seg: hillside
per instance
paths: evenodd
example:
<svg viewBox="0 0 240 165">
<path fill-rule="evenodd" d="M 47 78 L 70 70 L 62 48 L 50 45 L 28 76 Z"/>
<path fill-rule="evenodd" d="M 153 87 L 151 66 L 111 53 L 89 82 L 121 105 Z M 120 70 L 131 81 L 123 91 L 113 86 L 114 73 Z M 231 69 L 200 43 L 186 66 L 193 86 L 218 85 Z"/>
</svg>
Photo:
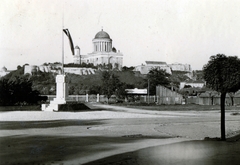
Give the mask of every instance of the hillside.
<svg viewBox="0 0 240 165">
<path fill-rule="evenodd" d="M 85 75 L 67 74 L 67 78 L 68 84 L 69 94 L 84 94 L 88 93 L 91 94 L 95 94 L 100 92 L 100 88 L 102 84 L 101 76 L 102 72 L 102 71 L 97 70 L 95 74 L 87 75 Z M 56 73 L 48 73 L 39 71 L 33 74 L 34 75 L 26 74 L 24 75 L 24 72 L 23 67 L 20 67 L 16 70 L 11 72 L 7 75 L 4 77 L 11 80 L 16 76 L 20 77 L 24 76 L 29 78 L 33 81 L 33 89 L 38 90 L 41 94 L 48 95 L 55 94 L 56 85 L 55 83 L 55 79 Z M 111 71 L 114 75 L 118 76 L 120 81 L 123 83 L 125 83 L 127 88 L 146 88 L 147 84 L 145 79 L 146 75 L 141 75 L 140 73 L 131 71 L 132 70 L 126 70 L 122 71 Z M 173 73 L 169 78 L 172 83 L 175 87 L 177 89 L 181 81 L 185 81 L 190 79 L 186 74 L 185 72 L 181 72 L 177 71 L 179 72 L 173 72 Z M 200 77 L 199 74 L 198 77 Z M 198 74 L 200 73 L 199 71 Z"/>
</svg>

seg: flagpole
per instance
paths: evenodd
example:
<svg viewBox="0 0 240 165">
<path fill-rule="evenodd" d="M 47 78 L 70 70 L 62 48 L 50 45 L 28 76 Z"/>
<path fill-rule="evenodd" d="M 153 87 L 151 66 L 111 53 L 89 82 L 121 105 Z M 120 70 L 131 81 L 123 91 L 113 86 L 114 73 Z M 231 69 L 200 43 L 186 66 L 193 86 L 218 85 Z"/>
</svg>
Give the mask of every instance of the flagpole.
<svg viewBox="0 0 240 165">
<path fill-rule="evenodd" d="M 63 8 L 62 21 L 62 31 L 61 29 L 62 33 L 62 73 L 64 76 L 64 31 L 63 33 L 64 25 L 64 5 L 63 3 Z"/>
</svg>

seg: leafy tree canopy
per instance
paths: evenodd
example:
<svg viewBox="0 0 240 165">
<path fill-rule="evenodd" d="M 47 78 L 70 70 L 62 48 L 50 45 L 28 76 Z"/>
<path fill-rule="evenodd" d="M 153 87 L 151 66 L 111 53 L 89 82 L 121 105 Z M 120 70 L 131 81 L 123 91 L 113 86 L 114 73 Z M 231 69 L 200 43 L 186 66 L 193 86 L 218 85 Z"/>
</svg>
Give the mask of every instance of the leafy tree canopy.
<svg viewBox="0 0 240 165">
<path fill-rule="evenodd" d="M 235 56 L 230 56 L 228 57 L 223 54 L 217 54 L 216 56 L 212 56 L 210 57 L 210 61 L 204 66 L 203 70 L 204 74 L 204 78 L 206 82 L 207 87 L 211 88 L 217 91 L 222 93 L 235 92 L 239 89 L 240 89 L 240 59 L 239 59 Z"/>
<path fill-rule="evenodd" d="M 102 93 L 109 99 L 117 90 L 118 89 L 119 89 L 121 83 L 118 77 L 118 76 L 115 75 L 111 72 L 107 71 L 103 71 L 102 74 Z"/>
<path fill-rule="evenodd" d="M 38 91 L 32 89 L 32 81 L 28 79 L 24 78 L 16 77 L 10 80 L 5 78 L 1 79 L 0 80 L 0 105 L 12 105 L 31 104 L 35 104 L 39 101 L 44 100 L 44 101 L 48 98 L 44 98 L 40 96 Z"/>
<path fill-rule="evenodd" d="M 169 74 L 164 70 L 157 68 L 152 68 L 147 75 L 147 79 L 146 81 L 150 80 L 149 81 L 149 87 L 150 93 L 151 95 L 155 95 L 156 93 L 156 87 L 157 85 L 161 85 L 167 87 L 170 85 L 170 81 L 169 78 L 170 74 Z M 147 85 L 148 84 L 144 85 L 147 86 Z"/>
</svg>

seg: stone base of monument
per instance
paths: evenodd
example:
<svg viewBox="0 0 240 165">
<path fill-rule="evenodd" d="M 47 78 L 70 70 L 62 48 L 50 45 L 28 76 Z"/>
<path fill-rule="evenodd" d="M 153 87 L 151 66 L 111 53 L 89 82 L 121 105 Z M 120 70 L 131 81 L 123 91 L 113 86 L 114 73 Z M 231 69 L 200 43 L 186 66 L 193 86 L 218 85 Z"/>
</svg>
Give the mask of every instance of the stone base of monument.
<svg viewBox="0 0 240 165">
<path fill-rule="evenodd" d="M 57 111 L 66 112 L 72 112 L 85 111 L 91 109 L 83 103 L 74 102 L 58 103 L 57 103 L 53 101 L 51 102 L 49 103 L 51 104 L 42 104 L 42 111 L 57 112 Z"/>
<path fill-rule="evenodd" d="M 55 100 L 50 101 L 50 104 L 42 104 L 42 108 L 41 106 L 42 111 L 51 111 L 49 112 L 58 111 L 72 111 L 76 112 L 77 111 L 81 111 L 91 109 L 88 107 L 83 103 L 73 102 L 68 99 L 68 93 L 67 89 L 68 89 L 66 81 L 66 75 L 57 75 L 56 78 L 56 98 L 53 99 Z"/>
<path fill-rule="evenodd" d="M 67 103 L 68 102 L 64 99 L 60 99 L 54 98 L 54 100 L 49 102 L 51 103 L 49 104 L 42 104 L 42 111 L 58 111 L 59 109 L 59 105 L 62 105 Z"/>
<path fill-rule="evenodd" d="M 84 103 L 78 103 L 74 102 L 76 103 L 72 102 L 72 103 L 70 102 L 66 104 L 63 104 L 59 105 L 58 109 L 59 107 L 58 111 L 63 112 L 77 112 L 90 110 L 90 108 Z"/>
</svg>

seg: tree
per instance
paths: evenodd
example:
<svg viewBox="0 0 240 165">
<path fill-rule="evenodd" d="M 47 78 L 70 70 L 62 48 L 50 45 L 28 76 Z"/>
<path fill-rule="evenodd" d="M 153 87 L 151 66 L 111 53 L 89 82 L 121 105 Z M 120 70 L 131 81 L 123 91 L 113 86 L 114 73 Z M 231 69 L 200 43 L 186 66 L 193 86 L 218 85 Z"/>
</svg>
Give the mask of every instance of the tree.
<svg viewBox="0 0 240 165">
<path fill-rule="evenodd" d="M 89 87 L 89 94 L 99 94 L 101 90 L 101 86 L 99 85 L 93 85 Z"/>
<path fill-rule="evenodd" d="M 221 110 L 221 138 L 222 140 L 226 140 L 225 133 L 225 102 L 226 94 L 230 92 L 236 92 L 239 88 L 240 90 L 240 60 L 238 57 L 234 56 L 230 56 L 228 57 L 223 54 L 218 54 L 214 56 L 211 56 L 209 61 L 208 62 L 203 68 L 204 78 L 206 82 L 207 87 L 208 87 L 221 93 L 220 99 L 221 98 L 220 104 Z"/>
<path fill-rule="evenodd" d="M 131 66 L 132 67 L 123 66 L 122 69 L 122 71 L 133 71 L 135 67 Z"/>
<path fill-rule="evenodd" d="M 0 79 L 0 105 L 21 105 L 26 103 L 31 104 L 35 104 L 39 101 L 46 101 L 46 98 L 39 96 L 39 92 L 35 90 L 32 89 L 32 84 L 31 80 L 27 79 L 23 77 L 21 78 L 16 76 L 14 80 L 13 77 L 10 81 L 10 79 L 3 78 L 5 79 Z"/>
<path fill-rule="evenodd" d="M 116 93 L 117 89 L 119 89 L 120 85 L 120 81 L 118 77 L 116 76 L 111 72 L 107 71 L 103 71 L 102 74 L 102 93 L 106 96 L 108 101 L 109 101 L 110 97 L 114 94 Z"/>
<path fill-rule="evenodd" d="M 159 85 L 165 86 L 165 87 L 170 85 L 170 82 L 168 78 L 171 75 L 169 74 L 164 70 L 157 68 L 152 68 L 147 75 L 147 79 L 146 81 L 149 81 L 149 86 L 149 90 L 151 95 L 155 95 L 156 93 L 156 86 Z M 147 83 L 148 83 L 148 82 L 145 82 Z M 146 84 L 145 86 L 147 86 Z"/>
<path fill-rule="evenodd" d="M 117 98 L 117 99 L 122 100 L 126 98 L 127 94 L 126 90 L 124 89 L 132 89 L 133 87 L 133 85 L 124 83 L 125 82 L 120 82 L 118 87 L 115 93 Z"/>
<path fill-rule="evenodd" d="M 235 93 L 233 92 L 232 92 L 228 93 L 228 94 L 231 100 L 231 104 L 233 107 L 234 103 L 234 97 Z"/>
<path fill-rule="evenodd" d="M 0 105 L 9 105 L 11 102 L 12 101 L 8 98 L 11 98 L 10 86 L 7 79 L 0 79 L 0 92 L 1 90 L 0 95 Z"/>
</svg>

